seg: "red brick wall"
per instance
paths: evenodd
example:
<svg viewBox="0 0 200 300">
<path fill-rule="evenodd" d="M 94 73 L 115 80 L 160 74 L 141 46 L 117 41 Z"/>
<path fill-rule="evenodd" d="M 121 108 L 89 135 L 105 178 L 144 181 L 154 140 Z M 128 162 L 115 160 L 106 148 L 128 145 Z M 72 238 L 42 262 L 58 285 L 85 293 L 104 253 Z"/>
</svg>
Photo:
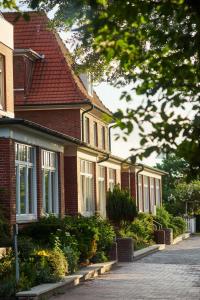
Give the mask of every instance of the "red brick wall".
<svg viewBox="0 0 200 300">
<path fill-rule="evenodd" d="M 129 172 L 121 172 L 121 186 L 122 188 L 126 188 L 130 189 L 130 192 L 133 199 L 136 199 L 136 186 L 135 177 L 135 173 L 130 173 L 129 175 Z"/>
<path fill-rule="evenodd" d="M 65 192 L 65 201 L 66 213 L 74 215 L 78 213 L 78 195 L 77 176 L 77 157 L 75 156 L 71 156 L 67 157 L 64 157 L 64 172 Z"/>
<path fill-rule="evenodd" d="M 14 116 L 26 119 L 40 124 L 44 126 L 68 135 L 72 136 L 76 138 L 81 139 L 81 131 L 80 110 L 78 109 L 65 109 L 61 110 L 54 110 L 22 111 L 16 111 Z"/>
<path fill-rule="evenodd" d="M 8 220 L 10 224 L 14 224 L 16 221 L 16 188 L 15 165 L 15 145 L 13 140 L 1 138 L 0 141 L 0 204 L 5 214 L 5 216 Z"/>
</svg>

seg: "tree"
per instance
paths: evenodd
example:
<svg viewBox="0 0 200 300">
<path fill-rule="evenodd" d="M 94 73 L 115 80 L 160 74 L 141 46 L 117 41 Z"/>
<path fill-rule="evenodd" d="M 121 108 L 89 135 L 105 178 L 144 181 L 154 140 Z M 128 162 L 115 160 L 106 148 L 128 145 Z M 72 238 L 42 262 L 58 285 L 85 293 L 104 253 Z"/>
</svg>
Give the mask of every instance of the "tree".
<svg viewBox="0 0 200 300">
<path fill-rule="evenodd" d="M 132 84 L 133 94 L 123 92 L 121 99 L 129 101 L 133 98 L 135 93 L 144 97 L 144 101 L 134 109 L 127 109 L 125 114 L 119 109 L 115 114 L 116 125 L 124 131 L 125 136 L 131 133 L 135 128 L 139 128 L 140 136 L 140 149 L 134 149 L 134 154 L 138 154 L 140 158 L 149 156 L 153 151 L 166 153 L 177 147 L 195 166 L 200 167 L 200 146 L 199 142 L 200 128 L 200 103 L 199 99 L 200 91 L 200 2 L 195 0 L 132 0 L 128 1 L 120 0 L 116 1 L 106 0 L 83 1 L 79 0 L 33 0 L 28 2 L 32 9 L 36 8 L 48 10 L 55 9 L 54 24 L 61 28 L 66 27 L 73 30 L 75 34 L 75 57 L 81 63 L 81 67 L 89 69 L 95 78 L 105 78 L 117 87 L 127 83 Z"/>
<path fill-rule="evenodd" d="M 190 171 L 190 167 L 188 163 L 182 158 L 179 158 L 177 155 L 173 154 L 168 154 L 163 160 L 160 164 L 156 164 L 156 168 L 158 168 L 161 170 L 168 172 L 168 175 L 163 177 L 163 199 L 164 203 L 168 202 L 170 197 L 173 193 L 176 187 L 179 183 L 189 181 L 191 178 L 192 174 Z M 195 177 L 192 178 L 195 179 Z"/>
<path fill-rule="evenodd" d="M 187 213 L 194 214 L 192 213 L 199 214 L 200 210 L 200 181 L 196 180 L 188 184 L 186 183 L 179 183 L 175 188 L 168 202 L 166 203 L 166 207 L 168 211 L 174 215 L 181 215 Z"/>
<path fill-rule="evenodd" d="M 0 0 L 0 8 L 12 9 L 15 8 L 13 9 L 18 9 L 17 5 L 15 0 Z"/>
</svg>

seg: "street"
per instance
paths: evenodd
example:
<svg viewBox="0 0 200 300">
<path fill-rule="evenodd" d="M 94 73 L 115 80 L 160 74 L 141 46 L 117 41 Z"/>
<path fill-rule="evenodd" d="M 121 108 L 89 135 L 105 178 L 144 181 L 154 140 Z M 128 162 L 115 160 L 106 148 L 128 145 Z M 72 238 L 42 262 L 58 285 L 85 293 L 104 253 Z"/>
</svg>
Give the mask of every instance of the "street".
<svg viewBox="0 0 200 300">
<path fill-rule="evenodd" d="M 120 263 L 110 272 L 94 280 L 88 281 L 70 290 L 64 294 L 53 297 L 52 300 L 88 300 L 101 299 L 105 300 L 110 299 L 122 299 L 126 300 L 141 299 L 171 299 L 175 300 L 182 299 L 194 300 L 200 299 L 200 237 L 196 236 L 175 245 L 167 246 L 165 250 L 151 255 L 133 263 Z"/>
</svg>

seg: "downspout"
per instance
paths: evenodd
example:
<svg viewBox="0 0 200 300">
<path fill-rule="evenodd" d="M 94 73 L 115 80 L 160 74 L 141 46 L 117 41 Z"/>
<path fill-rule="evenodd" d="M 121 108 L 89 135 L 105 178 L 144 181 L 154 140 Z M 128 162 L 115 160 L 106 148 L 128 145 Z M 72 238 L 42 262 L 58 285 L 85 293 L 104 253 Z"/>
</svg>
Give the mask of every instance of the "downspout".
<svg viewBox="0 0 200 300">
<path fill-rule="evenodd" d="M 138 206 L 139 202 L 138 204 L 139 196 L 139 173 L 140 173 L 144 170 L 144 166 L 141 164 L 136 165 L 141 167 L 141 169 L 136 172 L 137 186 L 137 204 L 139 209 L 139 204 Z"/>
<path fill-rule="evenodd" d="M 82 116 L 82 140 L 84 143 L 84 128 L 85 130 L 84 126 L 85 122 L 84 124 L 84 115 L 89 112 L 93 110 L 94 106 L 91 102 L 87 103 L 91 106 L 88 110 L 83 111 Z"/>
<path fill-rule="evenodd" d="M 109 159 L 110 155 L 111 154 L 106 154 L 106 156 L 105 157 L 98 161 L 97 162 L 97 163 L 101 163 L 107 161 Z"/>
</svg>

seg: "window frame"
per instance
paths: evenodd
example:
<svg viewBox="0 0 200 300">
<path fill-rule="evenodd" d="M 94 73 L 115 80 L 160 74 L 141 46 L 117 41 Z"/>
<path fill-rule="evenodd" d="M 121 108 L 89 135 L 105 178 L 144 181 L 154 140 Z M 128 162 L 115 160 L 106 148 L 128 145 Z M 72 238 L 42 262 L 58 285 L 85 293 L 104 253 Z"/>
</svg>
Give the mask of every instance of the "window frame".
<svg viewBox="0 0 200 300">
<path fill-rule="evenodd" d="M 59 196 L 58 175 L 58 156 L 56 152 L 45 149 L 41 149 L 41 160 L 42 180 L 42 208 L 43 214 L 47 215 L 50 214 L 58 215 L 59 213 Z M 46 186 L 45 179 L 46 171 L 48 174 L 48 212 L 46 209 Z M 54 156 L 54 167 L 52 164 L 52 156 Z M 54 199 L 52 199 L 52 188 L 54 188 L 53 191 L 54 195 Z M 52 185 L 52 173 L 54 177 L 53 179 L 54 183 Z M 46 163 L 48 159 L 50 164 L 46 164 Z M 47 160 L 47 155 L 49 157 Z M 46 159 L 45 156 L 45 152 L 46 154 Z M 54 212 L 53 210 L 54 207 Z"/>
<path fill-rule="evenodd" d="M 93 125 L 94 137 L 94 146 L 98 147 L 98 125 L 96 121 L 95 120 Z"/>
<path fill-rule="evenodd" d="M 149 212 L 150 210 L 150 206 L 149 199 L 150 201 L 149 185 L 149 177 L 147 176 L 143 176 L 143 180 L 144 196 L 144 212 Z"/>
<path fill-rule="evenodd" d="M 84 141 L 89 144 L 90 144 L 90 121 L 89 117 L 85 117 L 84 130 Z"/>
<path fill-rule="evenodd" d="M 102 144 L 101 142 L 102 146 L 102 149 L 105 150 L 106 148 L 106 139 L 105 134 L 106 136 L 105 130 L 105 126 L 102 126 L 101 128 L 101 132 Z"/>
<path fill-rule="evenodd" d="M 156 194 L 156 206 L 160 207 L 161 205 L 161 185 L 160 181 L 161 183 L 160 179 L 156 178 L 155 183 L 155 188 L 156 192 L 155 190 Z M 159 198 L 157 197 L 158 195 L 158 191 L 159 193 Z"/>
<path fill-rule="evenodd" d="M 143 182 L 142 177 L 142 175 L 138 174 L 138 199 L 139 197 L 138 202 L 138 210 L 141 212 L 143 209 L 143 193 L 142 180 Z"/>
<path fill-rule="evenodd" d="M 84 159 L 80 159 L 80 185 L 81 193 L 80 191 L 81 201 L 81 214 L 84 216 L 91 216 L 95 214 L 95 203 L 94 184 L 94 167 L 93 162 Z M 91 198 L 88 201 L 87 197 Z M 89 190 L 89 194 L 87 196 L 87 193 Z M 90 209 L 88 209 L 86 208 L 90 207 Z M 84 182 L 84 187 L 83 184 L 83 180 Z M 91 190 L 88 189 L 91 188 Z M 84 166 L 83 168 L 81 167 Z"/>
<path fill-rule="evenodd" d="M 116 184 L 116 169 L 110 168 L 109 167 L 108 174 L 108 186 L 110 191 L 112 192 Z M 112 174 L 115 176 L 110 176 Z"/>
<path fill-rule="evenodd" d="M 1 52 L 0 55 L 0 72 L 2 75 L 3 76 L 0 75 L 0 91 L 2 87 L 2 98 L 1 96 L 1 92 L 0 95 L 0 110 L 4 110 L 5 109 L 6 101 L 6 77 L 5 66 L 6 62 L 5 61 L 5 57 Z M 2 62 L 2 69 L 1 67 L 1 60 Z M 1 76 L 2 77 L 2 81 L 1 78 Z M 2 70 L 2 73 L 1 71 Z"/>
<path fill-rule="evenodd" d="M 106 218 L 106 168 L 103 166 L 98 166 L 98 203 L 99 207 L 98 208 L 99 212 L 102 217 Z M 102 189 L 103 191 L 103 196 L 101 193 Z"/>
<path fill-rule="evenodd" d="M 16 218 L 17 222 L 29 221 L 38 219 L 37 218 L 37 194 L 36 173 L 36 151 L 35 147 L 25 144 L 16 142 L 15 145 L 15 161 L 16 183 Z M 22 167 L 25 169 L 25 187 L 24 185 L 25 193 L 25 208 L 26 212 L 25 213 L 21 213 L 21 198 L 20 191 L 21 187 L 20 184 L 21 179 L 20 178 L 20 171 Z M 28 149 L 31 149 L 33 162 L 18 159 L 17 156 L 21 154 L 17 151 L 19 151 L 19 147 L 23 147 L 26 149 L 26 153 L 27 157 Z M 30 206 L 29 205 L 29 189 L 28 185 L 29 175 L 29 169 L 31 169 L 32 177 L 32 183 L 31 190 L 32 198 L 33 212 L 31 213 L 28 212 Z"/>
</svg>

